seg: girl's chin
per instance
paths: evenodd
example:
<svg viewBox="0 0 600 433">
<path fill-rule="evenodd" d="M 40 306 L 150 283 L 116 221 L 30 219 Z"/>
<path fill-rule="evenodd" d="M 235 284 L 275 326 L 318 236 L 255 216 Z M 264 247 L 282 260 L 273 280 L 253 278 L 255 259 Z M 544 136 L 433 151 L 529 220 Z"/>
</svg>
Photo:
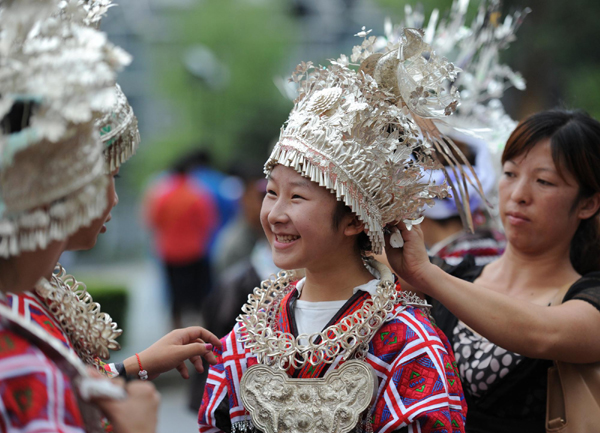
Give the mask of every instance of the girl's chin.
<svg viewBox="0 0 600 433">
<path fill-rule="evenodd" d="M 303 268 L 302 264 L 297 260 L 294 260 L 289 257 L 282 257 L 278 254 L 273 254 L 273 262 L 279 269 L 286 270 L 298 269 Z"/>
</svg>

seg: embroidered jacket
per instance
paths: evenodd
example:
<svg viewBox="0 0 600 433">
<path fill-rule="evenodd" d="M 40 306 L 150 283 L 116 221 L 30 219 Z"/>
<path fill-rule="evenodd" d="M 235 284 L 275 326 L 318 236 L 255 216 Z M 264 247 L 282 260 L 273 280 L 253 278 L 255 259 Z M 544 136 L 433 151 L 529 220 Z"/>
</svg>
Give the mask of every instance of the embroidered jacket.
<svg viewBox="0 0 600 433">
<path fill-rule="evenodd" d="M 35 292 L 25 292 L 18 294 L 6 293 L 6 305 L 11 308 L 13 312 L 24 318 L 29 322 L 41 328 L 58 341 L 67 349 L 77 356 L 72 343 L 61 325 L 57 320 L 41 298 Z M 100 358 L 96 357 L 94 366 L 106 376 L 112 378 L 119 376 L 119 373 L 113 363 L 104 363 Z M 114 432 L 113 427 L 104 417 L 101 422 L 103 430 L 107 433 Z M 60 400 L 55 399 L 57 405 L 55 409 L 62 413 Z M 75 408 L 77 413 L 80 412 L 75 401 Z M 5 430 L 2 430 L 0 425 L 0 433 L 4 433 Z M 44 432 L 50 431 L 54 432 L 55 430 L 44 430 Z M 65 432 L 72 432 L 68 428 Z M 32 430 L 33 433 L 39 430 Z M 72 412 L 74 409 L 68 409 Z"/>
<path fill-rule="evenodd" d="M 23 317 L 30 322 L 39 326 L 62 343 L 69 350 L 74 351 L 72 344 L 60 324 L 49 310 L 42 299 L 35 292 L 24 292 L 19 294 L 6 293 L 7 302 L 13 311 Z"/>
<path fill-rule="evenodd" d="M 392 432 L 403 428 L 410 433 L 463 433 L 466 414 L 466 405 L 453 354 L 446 338 L 419 308 L 409 307 L 383 325 L 370 342 L 368 355 L 366 360 L 374 369 L 378 378 L 379 386 L 370 421 L 374 432 Z M 257 363 L 256 358 L 236 339 L 239 323 L 222 341 L 222 348 L 214 350 L 219 363 L 210 369 L 198 418 L 200 432 L 238 431 L 245 428 L 250 418 L 240 398 L 240 381 L 247 368 Z M 293 315 L 290 306 L 297 292 L 293 289 L 282 302 L 277 322 L 281 331 L 295 333 Z M 370 295 L 359 291 L 344 306 L 327 326 L 339 322 L 343 317 L 356 311 Z M 323 377 L 329 368 L 336 368 L 340 363 L 336 361 L 331 365 L 305 366 L 298 371 L 287 371 L 292 377 Z"/>
<path fill-rule="evenodd" d="M 0 432 L 17 432 L 40 433 L 52 432 L 85 433 L 75 394 L 70 380 L 54 362 L 39 348 L 25 338 L 19 335 L 0 321 Z"/>
<path fill-rule="evenodd" d="M 63 344 L 66 348 L 75 353 L 73 345 L 65 331 L 48 308 L 43 300 L 35 292 L 24 292 L 19 294 L 6 294 L 7 302 L 13 311 L 23 317 L 30 322 L 40 327 Z M 94 366 L 109 378 L 113 378 L 119 375 L 114 363 L 106 363 L 96 356 Z"/>
</svg>

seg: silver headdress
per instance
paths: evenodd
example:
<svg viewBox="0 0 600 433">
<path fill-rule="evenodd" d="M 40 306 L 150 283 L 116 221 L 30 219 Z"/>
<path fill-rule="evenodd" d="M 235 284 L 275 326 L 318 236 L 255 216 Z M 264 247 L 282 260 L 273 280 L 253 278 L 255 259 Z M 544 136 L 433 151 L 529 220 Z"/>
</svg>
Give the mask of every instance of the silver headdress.
<svg viewBox="0 0 600 433">
<path fill-rule="evenodd" d="M 91 26 L 97 29 L 99 28 L 101 20 L 106 14 L 109 8 L 116 6 L 111 0 L 68 0 L 62 2 L 62 12 L 66 17 L 67 19 L 76 20 L 85 25 Z"/>
<path fill-rule="evenodd" d="M 432 198 L 447 196 L 447 184 L 435 185 L 424 179 L 424 172 L 441 166 L 431 156 L 432 149 L 436 149 L 448 158 L 452 167 L 462 167 L 455 155 L 461 156 L 450 139 L 442 135 L 431 119 L 443 118 L 453 113 L 459 102 L 459 93 L 452 84 L 459 71 L 452 63 L 437 55 L 423 39 L 423 32 L 405 28 L 402 39 L 385 47 L 381 53 L 375 53 L 376 38 L 364 30 L 357 35 L 365 38 L 361 46 L 354 47 L 351 59 L 343 55 L 329 66 L 313 68 L 312 63 L 301 63 L 291 80 L 300 83 L 299 96 L 265 168 L 267 174 L 278 164 L 292 167 L 304 176 L 335 193 L 364 222 L 375 254 L 381 252 L 384 245 L 384 226 L 401 220 L 419 222 L 423 206 L 432 204 Z M 461 172 L 457 184 L 465 209 L 465 221 L 470 224 L 465 172 Z M 349 68 L 350 61 L 360 63 L 358 71 Z"/>
<path fill-rule="evenodd" d="M 116 103 L 114 88 L 116 72 L 131 60 L 126 53 L 108 42 L 105 34 L 70 19 L 64 19 L 61 9 L 39 21 L 33 21 L 18 14 L 24 3 L 6 2 L 0 10 L 0 116 L 3 120 L 0 137 L 0 256 L 5 257 L 45 247 L 50 241 L 63 239 L 101 215 L 106 205 L 106 181 L 101 143 L 94 122 L 99 113 L 105 112 Z M 15 27 L 17 21 L 28 24 Z M 9 17 L 15 21 L 6 22 Z"/>
<path fill-rule="evenodd" d="M 450 9 L 440 21 L 440 12 L 435 8 L 426 24 L 421 4 L 414 8 L 406 4 L 404 20 L 399 26 L 392 27 L 391 22 L 386 22 L 386 37 L 376 42 L 382 45 L 400 39 L 404 28 L 419 27 L 426 28 L 424 40 L 432 46 L 438 54 L 446 57 L 462 70 L 454 83 L 460 93 L 461 102 L 453 116 L 438 123 L 438 127 L 453 139 L 462 141 L 475 156 L 474 168 L 482 184 L 488 200 L 495 203 L 497 178 L 500 172 L 500 160 L 506 141 L 518 123 L 505 112 L 501 99 L 506 89 L 514 87 L 520 90 L 525 90 L 525 81 L 519 73 L 514 71 L 507 65 L 500 62 L 500 52 L 516 39 L 515 35 L 530 9 L 518 10 L 501 19 L 501 0 L 480 0 L 477 14 L 469 26 L 466 21 L 467 10 L 471 0 L 454 0 Z M 452 200 L 435 200 L 435 206 L 425 210 L 425 216 L 435 219 L 441 219 L 461 214 Z M 484 201 L 473 195 L 474 190 L 470 188 L 471 209 L 483 207 Z M 444 173 L 439 171 L 431 173 L 434 178 L 443 178 Z M 498 212 L 495 208 L 487 208 L 493 216 Z"/>
<path fill-rule="evenodd" d="M 406 4 L 404 22 L 394 28 L 390 23 L 386 23 L 386 37 L 389 42 L 401 38 L 403 28 L 422 27 L 426 29 L 424 39 L 438 54 L 447 58 L 460 68 L 461 72 L 454 83 L 461 95 L 461 102 L 454 115 L 446 121 L 454 129 L 473 131 L 487 143 L 493 156 L 497 157 L 501 154 L 507 139 L 518 123 L 505 112 L 501 99 L 506 89 L 514 87 L 520 90 L 525 90 L 525 82 L 522 76 L 500 61 L 500 51 L 505 49 L 516 39 L 515 35 L 527 15 L 531 10 L 526 8 L 507 15 L 501 20 L 501 0 L 481 0 L 477 14 L 469 27 L 466 23 L 466 16 L 470 0 L 454 0 L 447 16 L 439 21 L 440 14 L 437 9 L 433 10 L 426 27 L 422 7 L 415 8 Z"/>
</svg>

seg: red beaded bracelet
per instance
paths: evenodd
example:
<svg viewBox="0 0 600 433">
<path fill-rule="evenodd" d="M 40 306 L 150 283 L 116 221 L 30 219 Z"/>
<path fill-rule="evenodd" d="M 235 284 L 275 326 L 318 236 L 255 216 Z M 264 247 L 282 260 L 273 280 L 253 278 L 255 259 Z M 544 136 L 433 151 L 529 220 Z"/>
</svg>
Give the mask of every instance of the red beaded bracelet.
<svg viewBox="0 0 600 433">
<path fill-rule="evenodd" d="M 148 375 L 147 371 L 143 369 L 140 358 L 138 353 L 134 354 L 136 355 L 139 367 L 139 371 L 138 374 L 140 379 L 143 380 L 148 380 Z"/>
</svg>

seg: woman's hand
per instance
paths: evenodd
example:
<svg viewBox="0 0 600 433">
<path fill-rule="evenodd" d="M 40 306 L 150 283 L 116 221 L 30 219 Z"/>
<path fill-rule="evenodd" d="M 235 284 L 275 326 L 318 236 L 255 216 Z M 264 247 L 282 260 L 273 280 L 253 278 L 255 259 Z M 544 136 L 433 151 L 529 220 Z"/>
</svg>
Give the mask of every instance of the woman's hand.
<svg viewBox="0 0 600 433">
<path fill-rule="evenodd" d="M 155 433 L 157 425 L 157 416 L 160 399 L 160 396 L 153 384 L 145 381 L 133 381 L 126 384 L 119 378 L 111 380 L 111 383 L 120 383 L 125 389 L 128 395 L 126 399 L 122 400 L 94 399 L 94 401 L 108 419 L 113 427 L 116 433 Z"/>
<path fill-rule="evenodd" d="M 206 359 L 209 363 L 214 365 L 217 361 L 212 351 L 213 346 L 222 346 L 220 341 L 214 334 L 201 327 L 196 326 L 173 330 L 151 346 L 138 354 L 143 368 L 148 372 L 149 379 L 153 379 L 166 372 L 176 368 L 184 379 L 189 379 L 189 373 L 184 361 L 189 359 L 199 373 L 203 372 L 202 358 Z M 139 370 L 137 356 L 131 356 L 123 362 L 128 375 L 138 374 Z"/>
<path fill-rule="evenodd" d="M 431 265 L 425 246 L 423 232 L 417 224 L 408 230 L 403 222 L 399 222 L 396 227 L 400 230 L 404 243 L 403 248 L 394 248 L 390 246 L 389 239 L 389 235 L 386 235 L 386 243 L 385 247 L 386 255 L 390 265 L 395 273 L 408 283 L 413 286 L 418 290 L 427 293 L 425 285 L 425 278 Z"/>
</svg>

